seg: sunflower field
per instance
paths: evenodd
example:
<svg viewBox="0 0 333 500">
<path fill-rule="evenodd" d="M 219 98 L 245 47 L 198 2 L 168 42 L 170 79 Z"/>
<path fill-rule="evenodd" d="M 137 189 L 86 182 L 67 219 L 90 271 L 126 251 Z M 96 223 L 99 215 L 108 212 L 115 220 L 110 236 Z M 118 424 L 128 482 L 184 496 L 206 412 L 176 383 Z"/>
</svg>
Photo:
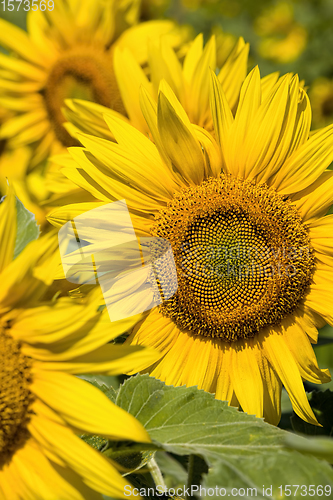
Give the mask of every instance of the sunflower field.
<svg viewBox="0 0 333 500">
<path fill-rule="evenodd" d="M 183 500 L 333 498 L 333 179 L 333 0 L 0 0 L 0 500 L 65 500 L 162 499 Z"/>
</svg>

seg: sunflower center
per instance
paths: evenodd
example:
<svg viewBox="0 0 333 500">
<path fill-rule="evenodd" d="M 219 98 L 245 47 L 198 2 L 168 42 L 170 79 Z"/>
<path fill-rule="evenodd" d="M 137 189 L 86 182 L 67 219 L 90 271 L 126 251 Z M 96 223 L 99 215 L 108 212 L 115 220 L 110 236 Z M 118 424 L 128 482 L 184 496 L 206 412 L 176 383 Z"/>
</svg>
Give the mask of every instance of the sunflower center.
<svg viewBox="0 0 333 500">
<path fill-rule="evenodd" d="M 19 343 L 8 334 L 0 327 L 0 468 L 9 460 L 17 447 L 21 446 L 27 438 L 28 432 L 26 427 L 30 417 L 30 408 L 33 401 L 33 396 L 29 389 L 31 381 L 30 374 L 30 363 L 28 358 L 22 354 Z"/>
<path fill-rule="evenodd" d="M 112 51 L 106 52 L 102 50 L 89 47 L 81 47 L 83 48 L 69 51 L 57 60 L 49 74 L 43 94 L 50 119 L 53 125 L 56 136 L 62 142 L 64 146 L 71 146 L 77 144 L 63 126 L 65 119 L 62 112 L 62 108 L 64 105 L 64 99 L 71 98 L 78 98 L 92 101 L 111 108 L 123 114 L 126 114 L 121 97 L 113 68 L 113 58 Z"/>
<path fill-rule="evenodd" d="M 296 209 L 289 200 L 283 198 L 265 184 L 258 185 L 222 174 L 218 179 L 209 179 L 198 186 L 185 189 L 176 195 L 167 208 L 158 213 L 152 234 L 169 240 L 172 246 L 177 270 L 178 289 L 176 294 L 160 306 L 161 313 L 174 321 L 178 327 L 199 335 L 222 338 L 230 342 L 243 338 L 252 337 L 266 325 L 279 323 L 287 315 L 292 313 L 305 295 L 313 275 L 314 259 L 307 231 Z"/>
</svg>

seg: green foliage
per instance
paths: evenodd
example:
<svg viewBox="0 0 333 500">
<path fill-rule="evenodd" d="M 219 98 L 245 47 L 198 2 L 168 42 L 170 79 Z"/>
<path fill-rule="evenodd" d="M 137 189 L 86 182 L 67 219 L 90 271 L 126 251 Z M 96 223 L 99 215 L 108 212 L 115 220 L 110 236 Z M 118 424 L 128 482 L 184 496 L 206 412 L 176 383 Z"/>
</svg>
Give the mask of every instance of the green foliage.
<svg viewBox="0 0 333 500">
<path fill-rule="evenodd" d="M 319 437 L 311 437 L 307 439 L 302 439 L 304 438 L 291 433 L 286 436 L 285 441 L 285 445 L 290 448 L 298 451 L 302 453 L 307 455 L 311 455 L 316 457 L 327 461 L 333 465 L 333 439 L 326 436 L 318 438 Z"/>
<path fill-rule="evenodd" d="M 256 488 L 258 498 L 281 499 L 279 487 L 290 484 L 315 485 L 333 485 L 333 472 L 329 464 L 314 457 L 311 450 L 304 455 L 303 451 L 309 448 L 308 440 L 298 436 L 297 447 L 302 453 L 289 448 L 296 445 L 288 441 L 289 433 L 266 423 L 262 420 L 246 414 L 228 406 L 226 402 L 216 400 L 214 396 L 194 387 L 189 388 L 167 386 L 162 382 L 146 375 L 138 375 L 129 379 L 119 388 L 116 399 L 116 404 L 136 417 L 147 430 L 152 440 L 153 444 L 118 443 L 117 453 L 124 458 L 136 453 L 150 453 L 158 449 L 157 461 L 164 476 L 167 487 L 184 486 L 185 472 L 191 484 L 198 484 L 197 478 L 203 473 L 202 465 L 206 463 L 209 467 L 208 473 L 202 476 L 201 487 L 226 488 L 227 494 L 231 494 L 231 488 Z M 315 450 L 315 455 L 322 459 L 331 455 L 325 448 L 325 454 Z M 263 496 L 263 486 L 272 488 L 272 496 Z M 109 447 L 104 453 L 111 458 L 115 450 Z M 317 399 L 319 412 L 321 407 L 320 398 L 329 396 L 324 394 Z M 293 498 L 302 498 L 300 490 Z M 145 484 L 143 476 L 139 480 Z M 132 480 L 131 473 L 127 479 Z"/>
</svg>

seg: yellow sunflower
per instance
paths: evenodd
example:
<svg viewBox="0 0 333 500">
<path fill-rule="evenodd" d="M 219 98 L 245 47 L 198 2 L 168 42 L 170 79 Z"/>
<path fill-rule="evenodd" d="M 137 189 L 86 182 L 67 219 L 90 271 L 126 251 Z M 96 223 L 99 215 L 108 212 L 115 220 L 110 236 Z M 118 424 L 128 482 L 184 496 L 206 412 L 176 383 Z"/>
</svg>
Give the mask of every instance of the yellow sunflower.
<svg viewBox="0 0 333 500">
<path fill-rule="evenodd" d="M 11 148 L 17 148 L 29 144 L 33 145 L 35 153 L 31 163 L 32 168 L 51 154 L 58 152 L 65 146 L 72 145 L 74 141 L 63 127 L 64 118 L 61 110 L 64 98 L 77 97 L 95 101 L 123 113 L 124 109 L 113 69 L 113 53 L 116 45 L 131 48 L 134 44 L 137 61 L 142 65 L 148 56 L 146 47 L 148 39 L 165 35 L 177 46 L 184 37 L 171 21 L 153 21 L 134 26 L 138 19 L 140 2 L 136 0 L 56 0 L 53 11 L 45 10 L 29 11 L 27 18 L 27 33 L 14 25 L 0 19 L 0 45 L 9 50 L 10 55 L 0 54 L 0 105 L 14 113 L 13 117 L 4 123 L 0 131 L 0 139 L 10 139 Z"/>
<path fill-rule="evenodd" d="M 12 189 L 0 206 L 0 274 L 1 278 L 0 309 L 0 500 L 7 500 L 77 500 L 102 499 L 102 494 L 114 497 L 124 497 L 123 490 L 126 482 L 110 461 L 79 438 L 75 433 L 91 433 L 105 436 L 111 439 L 149 441 L 146 432 L 133 417 L 114 405 L 102 392 L 72 374 L 102 372 L 112 374 L 119 373 L 132 364 L 137 368 L 142 367 L 142 356 L 157 357 L 151 351 L 133 351 L 133 347 L 104 344 L 114 337 L 115 331 L 104 321 L 100 321 L 101 314 L 96 311 L 101 298 L 94 294 L 81 303 L 75 303 L 69 298 L 43 302 L 42 297 L 52 281 L 52 271 L 58 258 L 55 254 L 55 237 L 49 235 L 31 243 L 13 261 L 16 233 L 16 199 Z"/>
<path fill-rule="evenodd" d="M 326 322 L 333 324 L 331 300 L 333 252 L 332 242 L 333 218 L 325 215 L 333 199 L 333 172 L 326 170 L 333 158 L 333 125 L 310 135 L 311 111 L 308 98 L 297 77 L 289 74 L 277 79 L 275 75 L 262 82 L 257 67 L 246 78 L 241 88 L 237 110 L 234 116 L 218 78 L 211 72 L 210 100 L 217 143 L 205 130 L 193 125 L 168 84 L 161 82 L 157 104 L 143 87 L 141 95 L 141 106 L 154 142 L 111 113 L 103 115 L 118 143 L 81 133 L 79 137 L 85 148 L 69 148 L 77 164 L 64 160 L 64 173 L 98 199 L 105 201 L 125 199 L 132 214 L 132 220 L 137 236 L 163 237 L 171 244 L 178 278 L 178 290 L 172 297 L 147 313 L 135 327 L 128 340 L 131 345 L 153 346 L 161 352 L 159 361 L 145 368 L 148 373 L 173 385 L 197 385 L 247 412 L 277 424 L 280 418 L 280 400 L 282 383 L 287 390 L 296 413 L 307 422 L 317 423 L 304 391 L 303 380 L 319 383 L 330 381 L 329 371 L 319 369 L 311 345 L 317 341 L 317 328 Z M 58 225 L 102 203 L 71 204 L 51 213 L 48 220 Z M 142 281 L 136 285 L 125 275 L 118 284 L 123 293 L 127 286 L 129 299 L 143 287 Z M 168 285 L 168 274 L 162 272 L 156 290 Z M 114 324 L 121 329 L 121 321 Z"/>
</svg>

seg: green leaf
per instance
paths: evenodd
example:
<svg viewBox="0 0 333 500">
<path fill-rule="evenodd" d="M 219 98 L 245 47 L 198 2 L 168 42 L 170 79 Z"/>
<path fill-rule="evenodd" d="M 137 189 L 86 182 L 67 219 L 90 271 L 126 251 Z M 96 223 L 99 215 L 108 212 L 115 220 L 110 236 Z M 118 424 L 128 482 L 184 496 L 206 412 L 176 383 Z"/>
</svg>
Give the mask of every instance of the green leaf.
<svg viewBox="0 0 333 500">
<path fill-rule="evenodd" d="M 326 460 L 332 464 L 333 464 L 333 439 L 329 437 L 325 436 L 321 437 L 310 437 L 306 439 L 298 435 L 293 434 L 289 433 L 285 439 L 285 446 L 298 451 L 305 454 L 312 455 L 316 456 L 317 458 Z"/>
<path fill-rule="evenodd" d="M 158 451 L 155 455 L 155 459 L 163 475 L 165 483 L 168 488 L 178 488 L 182 486 L 187 483 L 187 472 L 181 463 L 177 460 L 173 456 L 169 454 L 164 452 Z"/>
<path fill-rule="evenodd" d="M 273 492 L 271 498 L 276 499 L 281 498 L 278 487 L 287 484 L 333 485 L 333 472 L 329 464 L 285 448 L 284 443 L 288 433 L 266 423 L 262 420 L 238 411 L 228 406 L 226 402 L 217 400 L 210 394 L 196 388 L 170 387 L 151 377 L 138 375 L 127 380 L 120 388 L 115 403 L 135 416 L 145 427 L 156 446 L 174 454 L 183 455 L 195 454 L 203 457 L 210 466 L 210 472 L 205 476 L 204 484 L 231 488 L 240 487 L 256 487 L 259 498 L 263 485 L 272 486 Z M 299 492 L 294 498 L 302 498 Z"/>
<path fill-rule="evenodd" d="M 94 436 L 86 434 L 80 436 L 82 440 L 83 440 L 88 444 L 95 449 L 99 451 L 103 451 L 106 446 L 107 448 L 108 444 L 108 439 L 98 436 Z"/>
<path fill-rule="evenodd" d="M 115 402 L 117 393 L 117 389 L 119 388 L 119 381 L 117 377 L 113 376 L 96 375 L 92 375 L 88 374 L 89 375 L 80 375 L 79 378 L 87 381 L 99 389 L 113 402 Z"/>
<path fill-rule="evenodd" d="M 35 240 L 39 237 L 39 227 L 36 222 L 35 215 L 31 212 L 25 208 L 21 201 L 16 197 L 17 221 L 17 230 L 15 246 L 14 255 L 14 259 L 21 253 L 28 243 Z"/>
</svg>

